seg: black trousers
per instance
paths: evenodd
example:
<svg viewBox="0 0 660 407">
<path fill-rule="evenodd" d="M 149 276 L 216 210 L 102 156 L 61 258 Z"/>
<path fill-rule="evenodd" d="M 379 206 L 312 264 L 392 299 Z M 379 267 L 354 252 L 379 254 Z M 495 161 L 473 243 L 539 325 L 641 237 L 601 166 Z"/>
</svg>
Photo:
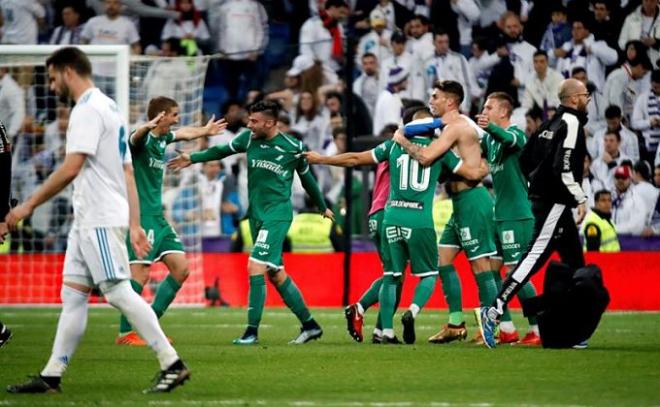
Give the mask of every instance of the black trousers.
<svg viewBox="0 0 660 407">
<path fill-rule="evenodd" d="M 563 263 L 567 265 L 574 271 L 584 266 L 585 264 L 582 246 L 579 239 L 578 230 L 572 215 L 571 207 L 561 204 L 532 201 L 532 211 L 535 217 L 534 231 L 530 243 L 521 260 L 504 282 L 494 305 L 500 315 L 504 313 L 504 307 L 526 282 L 537 272 L 542 268 L 552 254 L 557 251 Z"/>
</svg>

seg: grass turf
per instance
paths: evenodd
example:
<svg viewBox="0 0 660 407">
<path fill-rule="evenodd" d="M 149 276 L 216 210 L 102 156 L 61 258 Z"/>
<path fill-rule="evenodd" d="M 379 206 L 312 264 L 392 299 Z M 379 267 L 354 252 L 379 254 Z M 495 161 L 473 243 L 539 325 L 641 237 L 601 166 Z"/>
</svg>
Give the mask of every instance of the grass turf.
<svg viewBox="0 0 660 407">
<path fill-rule="evenodd" d="M 162 318 L 163 327 L 193 372 L 191 381 L 171 394 L 141 395 L 159 368 L 151 350 L 113 345 L 118 326 L 118 315 L 112 309 L 91 309 L 87 331 L 62 384 L 63 393 L 55 395 L 12 395 L 0 391 L 0 405 L 126 405 L 175 406 L 182 405 L 397 406 L 429 406 L 594 405 L 660 405 L 658 386 L 660 382 L 660 313 L 607 313 L 586 350 L 549 350 L 506 345 L 491 350 L 464 342 L 441 345 L 429 345 L 425 339 L 435 332 L 447 314 L 426 310 L 417 321 L 418 342 L 413 346 L 385 346 L 354 342 L 347 336 L 342 310 L 317 309 L 313 312 L 325 331 L 320 341 L 301 346 L 286 345 L 299 331 L 294 315 L 284 309 L 266 309 L 260 333 L 260 345 L 249 347 L 232 346 L 231 340 L 242 333 L 245 316 L 244 309 L 172 309 Z M 59 309 L 0 309 L 1 319 L 15 332 L 12 341 L 0 351 L 0 386 L 22 381 L 26 374 L 37 373 L 48 359 Z M 527 326 L 520 316 L 514 312 L 514 320 L 523 335 Z M 375 313 L 369 311 L 365 333 L 370 333 Z M 477 331 L 473 321 L 469 318 L 469 338 Z M 397 313 L 396 330 L 402 335 Z"/>
</svg>

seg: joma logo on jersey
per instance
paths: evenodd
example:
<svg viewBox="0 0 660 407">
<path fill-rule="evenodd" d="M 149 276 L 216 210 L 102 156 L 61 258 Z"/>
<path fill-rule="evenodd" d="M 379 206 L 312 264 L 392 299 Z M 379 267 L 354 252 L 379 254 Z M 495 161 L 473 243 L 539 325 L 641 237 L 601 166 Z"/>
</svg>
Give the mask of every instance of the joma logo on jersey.
<svg viewBox="0 0 660 407">
<path fill-rule="evenodd" d="M 460 236 L 462 241 L 468 241 L 472 239 L 471 236 L 470 228 L 469 227 L 465 227 L 460 229 Z"/>
<path fill-rule="evenodd" d="M 251 166 L 254 168 L 258 168 L 267 170 L 275 173 L 280 176 L 286 176 L 288 170 L 284 170 L 280 164 L 275 163 L 266 160 L 262 160 L 252 159 L 251 162 Z"/>
<path fill-rule="evenodd" d="M 515 243 L 515 238 L 514 231 L 512 230 L 504 230 L 502 233 L 502 243 L 505 244 L 511 244 Z"/>
</svg>

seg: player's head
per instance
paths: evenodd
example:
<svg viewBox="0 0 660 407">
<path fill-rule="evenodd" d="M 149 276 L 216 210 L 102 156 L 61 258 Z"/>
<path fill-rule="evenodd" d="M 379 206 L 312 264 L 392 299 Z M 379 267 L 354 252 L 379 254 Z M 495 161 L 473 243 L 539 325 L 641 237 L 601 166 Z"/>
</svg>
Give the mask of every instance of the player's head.
<svg viewBox="0 0 660 407">
<path fill-rule="evenodd" d="M 587 106 L 590 100 L 591 96 L 584 83 L 572 78 L 562 81 L 558 96 L 562 105 L 583 112 L 587 112 Z"/>
<path fill-rule="evenodd" d="M 119 16 L 121 9 L 121 1 L 119 0 L 105 0 L 104 4 L 105 8 L 105 14 L 112 19 L 118 16 Z"/>
<path fill-rule="evenodd" d="M 277 123 L 281 108 L 279 104 L 274 101 L 264 100 L 254 104 L 249 107 L 249 115 L 247 127 L 250 129 L 257 138 L 264 138 L 268 136 L 273 135 L 277 132 Z"/>
<path fill-rule="evenodd" d="M 447 112 L 454 110 L 458 111 L 464 97 L 464 93 L 462 85 L 456 81 L 446 80 L 444 81 L 435 81 L 429 102 L 429 107 L 432 113 L 437 116 L 442 116 Z"/>
<path fill-rule="evenodd" d="M 161 111 L 166 113 L 159 123 L 159 126 L 167 127 L 179 123 L 179 108 L 177 102 L 169 97 L 161 96 L 150 99 L 147 110 L 147 116 L 148 120 L 153 120 Z"/>
<path fill-rule="evenodd" d="M 428 107 L 424 106 L 414 106 L 409 108 L 404 111 L 403 118 L 403 123 L 406 124 L 412 121 L 417 120 L 425 119 L 434 117 Z M 421 136 L 430 137 L 434 137 L 434 131 L 428 131 L 427 133 L 421 134 Z"/>
<path fill-rule="evenodd" d="M 499 125 L 505 122 L 508 122 L 512 114 L 514 105 L 513 100 L 510 95 L 504 92 L 496 92 L 489 94 L 483 108 L 482 114 L 487 116 L 490 121 Z"/>
<path fill-rule="evenodd" d="M 90 62 L 86 55 L 78 48 L 74 47 L 65 47 L 59 49 L 49 56 L 46 62 L 49 80 L 49 85 L 50 89 L 63 99 L 69 99 L 71 95 L 71 86 L 73 81 L 80 78 L 89 79 L 92 71 Z"/>
</svg>

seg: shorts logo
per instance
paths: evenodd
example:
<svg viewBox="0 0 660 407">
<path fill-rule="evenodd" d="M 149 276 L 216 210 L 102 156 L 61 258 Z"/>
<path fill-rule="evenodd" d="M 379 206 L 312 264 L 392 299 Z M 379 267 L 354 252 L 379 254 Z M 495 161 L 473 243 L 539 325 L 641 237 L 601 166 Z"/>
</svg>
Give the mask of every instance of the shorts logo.
<svg viewBox="0 0 660 407">
<path fill-rule="evenodd" d="M 502 233 L 502 243 L 505 244 L 511 244 L 515 243 L 515 238 L 514 231 L 512 230 L 504 230 Z"/>
<path fill-rule="evenodd" d="M 256 241 L 256 243 L 263 243 L 267 240 L 268 234 L 268 230 L 261 229 L 260 231 L 259 229 L 258 235 Z"/>
<path fill-rule="evenodd" d="M 473 239 L 471 237 L 470 227 L 462 227 L 464 228 L 460 228 L 460 236 L 462 241 L 465 241 Z"/>
<path fill-rule="evenodd" d="M 377 230 L 378 223 L 376 219 L 370 219 L 368 223 L 368 225 L 370 232 L 375 233 Z"/>
<path fill-rule="evenodd" d="M 410 238 L 412 233 L 412 228 L 399 227 L 395 226 L 391 226 L 386 228 L 386 238 L 388 239 L 388 243 L 392 243 L 398 241 L 402 239 L 406 239 L 406 240 Z"/>
</svg>

